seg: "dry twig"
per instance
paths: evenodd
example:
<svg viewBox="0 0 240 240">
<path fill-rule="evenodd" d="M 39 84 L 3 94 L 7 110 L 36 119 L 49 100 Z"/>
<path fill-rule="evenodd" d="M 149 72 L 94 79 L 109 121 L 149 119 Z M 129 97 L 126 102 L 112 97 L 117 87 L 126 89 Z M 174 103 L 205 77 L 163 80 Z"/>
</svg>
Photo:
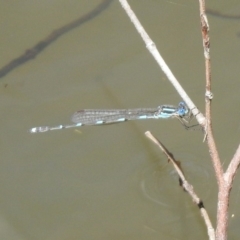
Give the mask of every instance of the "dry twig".
<svg viewBox="0 0 240 240">
<path fill-rule="evenodd" d="M 157 62 L 158 64 L 169 80 L 175 88 L 183 100 L 185 101 L 192 113 L 196 118 L 199 124 L 203 126 L 205 125 L 205 118 L 203 115 L 197 108 L 188 95 L 177 80 L 168 66 L 160 54 L 155 44 L 151 39 L 139 21 L 135 14 L 130 7 L 127 1 L 125 0 L 119 0 L 119 1 L 129 17 L 145 43 L 147 48 Z"/>
<path fill-rule="evenodd" d="M 182 171 L 172 153 L 170 153 L 168 149 L 155 137 L 153 136 L 151 132 L 147 131 L 146 133 L 145 131 L 145 135 L 158 146 L 167 157 L 169 161 L 173 164 L 173 166 L 178 174 L 181 180 L 183 188 L 186 190 L 191 197 L 194 203 L 198 206 L 205 223 L 207 227 L 208 235 L 210 240 L 215 240 L 215 234 L 214 229 L 211 222 L 207 212 L 202 201 L 197 195 L 194 190 L 192 185 L 188 183 Z"/>
</svg>

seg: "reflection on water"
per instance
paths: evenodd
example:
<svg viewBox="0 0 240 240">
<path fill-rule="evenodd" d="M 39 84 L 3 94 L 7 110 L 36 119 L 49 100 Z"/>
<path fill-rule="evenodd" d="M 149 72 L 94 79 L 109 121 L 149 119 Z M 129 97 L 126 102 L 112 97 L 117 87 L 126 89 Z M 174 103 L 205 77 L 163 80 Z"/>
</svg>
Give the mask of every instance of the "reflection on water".
<svg viewBox="0 0 240 240">
<path fill-rule="evenodd" d="M 112 0 L 106 0 L 101 3 L 95 8 L 91 11 L 75 20 L 57 29 L 56 29 L 51 33 L 44 39 L 41 40 L 31 48 L 26 50 L 25 53 L 18 57 L 12 60 L 0 69 L 0 78 L 4 76 L 14 69 L 15 68 L 23 64 L 28 61 L 33 59 L 49 45 L 61 36 L 67 33 L 73 29 L 80 26 L 84 23 L 91 20 L 97 16 L 108 7 Z"/>
<path fill-rule="evenodd" d="M 240 18 L 240 14 L 230 14 L 222 12 L 212 9 L 208 9 L 207 8 L 206 13 L 211 15 L 217 17 L 224 19 L 239 20 Z"/>
<path fill-rule="evenodd" d="M 165 208 L 175 208 L 177 204 L 178 200 L 174 195 L 175 193 L 179 194 L 179 189 L 181 189 L 178 183 L 178 176 L 173 168 L 169 162 L 160 167 L 159 163 L 155 162 L 143 170 L 140 181 L 140 187 L 143 194 L 147 199 Z M 183 160 L 181 163 L 182 168 L 186 177 L 190 184 L 192 184 L 194 188 L 197 193 L 202 193 L 198 196 L 203 200 L 207 200 L 211 191 L 214 186 L 209 184 L 215 181 L 211 181 L 210 171 L 207 166 L 201 164 L 200 160 L 199 158 L 197 162 L 195 156 L 192 156 L 190 159 L 189 156 L 186 158 L 190 160 Z M 206 190 L 206 185 L 208 187 Z"/>
<path fill-rule="evenodd" d="M 204 225 L 200 215 L 198 207 L 193 203 L 190 197 L 179 185 L 178 176 L 170 163 L 168 163 L 165 157 L 144 166 L 139 177 L 139 185 L 142 197 L 151 205 L 155 205 L 156 209 L 156 213 L 153 213 L 151 218 L 148 219 L 146 226 L 157 231 L 159 231 L 170 239 L 185 239 L 192 234 L 193 236 L 197 232 L 202 235 L 200 239 L 205 239 L 204 233 L 206 233 Z M 202 157 L 196 157 L 196 153 L 177 152 L 174 156 L 179 156 L 182 168 L 189 183 L 193 185 L 195 191 L 204 202 L 209 202 L 211 192 L 215 187 L 214 182 L 214 176 L 211 172 L 211 164 L 201 163 Z"/>
</svg>

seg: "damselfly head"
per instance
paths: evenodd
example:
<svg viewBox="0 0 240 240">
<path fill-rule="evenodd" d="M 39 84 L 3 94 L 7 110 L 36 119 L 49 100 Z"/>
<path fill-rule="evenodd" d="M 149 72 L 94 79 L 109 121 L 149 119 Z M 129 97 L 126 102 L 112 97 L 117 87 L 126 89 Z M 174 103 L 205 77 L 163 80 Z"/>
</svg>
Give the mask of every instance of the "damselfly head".
<svg viewBox="0 0 240 240">
<path fill-rule="evenodd" d="M 186 102 L 180 102 L 178 108 L 178 113 L 180 117 L 182 117 L 186 116 L 189 112 L 189 110 L 186 104 L 184 103 Z"/>
</svg>

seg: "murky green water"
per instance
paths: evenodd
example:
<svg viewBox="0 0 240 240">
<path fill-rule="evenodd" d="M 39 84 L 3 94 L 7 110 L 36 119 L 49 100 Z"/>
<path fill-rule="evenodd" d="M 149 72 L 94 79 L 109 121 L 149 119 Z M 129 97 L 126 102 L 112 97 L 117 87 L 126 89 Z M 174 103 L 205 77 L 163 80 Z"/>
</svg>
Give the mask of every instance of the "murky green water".
<svg viewBox="0 0 240 240">
<path fill-rule="evenodd" d="M 185 131 L 177 120 L 161 121 L 139 121 L 101 127 L 90 127 L 65 130 L 33 135 L 28 133 L 29 128 L 41 125 L 55 125 L 69 123 L 72 113 L 82 108 L 117 108 L 154 107 L 164 103 L 177 104 L 180 98 L 153 60 L 117 1 L 115 1 L 97 17 L 62 36 L 48 47 L 33 60 L 26 63 L 0 79 L 0 127 L 1 131 L 0 190 L 0 237 L 7 240 L 32 239 L 60 240 L 65 239 L 132 239 L 206 239 L 206 230 L 198 211 L 188 196 L 178 185 L 178 179 L 163 155 L 144 135 L 145 131 L 150 130 L 168 146 L 177 159 L 181 160 L 185 173 L 203 200 L 211 218 L 215 221 L 216 201 L 217 188 L 206 144 L 202 143 L 203 136 L 201 131 Z M 200 109 L 204 111 L 204 64 L 197 2 L 187 1 L 130 1 L 133 8 L 176 76 Z M 213 105 L 214 129 L 221 156 L 226 166 L 239 143 L 240 126 L 239 117 L 239 77 L 240 28 L 239 21 L 209 17 L 211 31 L 213 83 L 214 100 Z M 1 52 L 0 67 L 22 54 L 54 30 L 90 11 L 97 5 L 100 1 L 32 1 L 10 2 L 5 1 L 0 10 L 2 18 L 0 30 L 0 44 Z M 238 239 L 239 231 L 239 190 L 236 186 L 233 191 L 230 214 L 234 214 L 229 229 L 231 239 Z M 235 14 L 240 11 L 240 4 L 235 0 L 224 2 L 212 1 L 209 7 Z M 237 175 L 235 185 L 240 181 Z"/>
</svg>

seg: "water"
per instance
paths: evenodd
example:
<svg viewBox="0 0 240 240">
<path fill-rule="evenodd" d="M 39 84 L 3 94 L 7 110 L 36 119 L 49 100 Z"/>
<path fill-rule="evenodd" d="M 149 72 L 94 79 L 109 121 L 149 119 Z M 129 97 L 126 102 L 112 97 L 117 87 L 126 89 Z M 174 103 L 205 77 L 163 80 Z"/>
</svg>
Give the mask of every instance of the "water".
<svg viewBox="0 0 240 240">
<path fill-rule="evenodd" d="M 127 122 L 123 124 L 82 129 L 50 132 L 46 134 L 32 135 L 27 131 L 32 127 L 44 124 L 54 125 L 68 121 L 73 112 L 87 108 L 130 108 L 154 106 L 164 103 L 175 104 L 181 100 L 154 62 L 116 0 L 102 15 L 65 35 L 49 47 L 36 58 L 10 73 L 0 80 L 1 140 L 0 195 L 1 223 L 2 229 L 0 236 L 4 239 L 155 239 L 200 239 L 206 239 L 205 228 L 197 209 L 185 193 L 177 185 L 177 180 L 165 158 L 149 140 L 145 138 L 144 132 L 150 130 L 168 146 L 177 159 L 181 159 L 191 180 L 200 196 L 204 199 L 211 218 L 215 220 L 216 200 L 216 187 L 206 145 L 202 143 L 203 137 L 201 131 L 186 131 L 176 120 Z M 204 110 L 204 69 L 202 43 L 200 36 L 198 6 L 191 1 L 178 1 L 176 5 L 166 1 L 138 1 L 132 6 L 174 73 L 200 109 Z M 222 158 L 226 164 L 238 145 L 240 128 L 238 107 L 239 105 L 238 56 L 240 41 L 237 35 L 239 28 L 239 23 L 211 17 L 210 21 L 212 46 L 214 108 L 213 112 L 214 130 Z M 26 1 L 18 3 L 5 2 L 1 8 L 1 16 L 6 20 L 1 22 L 1 52 L 0 67 L 15 58 L 49 34 L 53 30 L 83 15 L 100 2 L 94 1 L 51 2 L 47 1 L 36 2 Z M 239 235 L 238 223 L 239 209 L 233 205 L 234 218 L 231 222 L 232 237 Z M 199 177 L 193 178 L 192 172 L 202 173 L 209 181 L 210 195 L 206 190 L 206 186 L 199 184 Z M 227 1 L 227 9 L 230 12 L 237 8 L 237 1 Z M 239 195 L 237 189 L 233 198 Z M 228 31 L 227 35 L 223 32 L 224 28 Z M 164 202 L 165 206 L 156 202 Z M 223 2 L 221 8 L 226 7 Z M 231 128 L 227 127 L 230 122 Z"/>
</svg>

